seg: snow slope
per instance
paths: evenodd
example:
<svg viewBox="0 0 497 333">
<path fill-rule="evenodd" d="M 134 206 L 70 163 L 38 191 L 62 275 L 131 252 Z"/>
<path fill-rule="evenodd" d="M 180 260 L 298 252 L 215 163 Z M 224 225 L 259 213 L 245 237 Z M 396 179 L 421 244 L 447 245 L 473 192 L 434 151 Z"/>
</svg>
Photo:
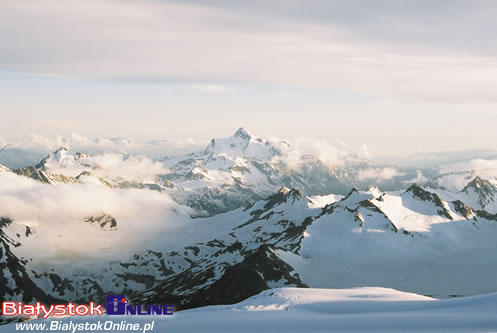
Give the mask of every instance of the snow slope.
<svg viewBox="0 0 497 333">
<path fill-rule="evenodd" d="M 0 173 L 9 172 L 11 171 L 9 168 L 1 164 L 0 165 Z"/>
<path fill-rule="evenodd" d="M 375 188 L 364 191 L 353 190 L 345 197 L 320 197 L 318 205 L 298 191 L 284 188 L 266 199 L 249 206 L 207 218 L 190 218 L 189 211 L 171 200 L 166 193 L 137 189 L 123 190 L 90 184 L 44 184 L 10 173 L 0 174 L 0 200 L 6 204 L 0 207 L 0 215 L 13 220 L 2 227 L 6 236 L 19 242 L 21 246 L 11 247 L 11 261 L 24 260 L 18 274 L 24 272 L 51 297 L 72 300 L 87 296 L 86 287 L 98 292 L 93 297 L 102 297 L 109 292 L 126 292 L 143 301 L 161 302 L 170 297 L 184 309 L 211 304 L 234 303 L 268 288 L 288 286 L 305 286 L 321 288 L 346 288 L 364 286 L 380 286 L 443 298 L 488 293 L 496 290 L 497 262 L 497 217 L 483 210 L 475 210 L 459 201 L 445 201 L 435 194 L 413 184 L 407 191 L 382 192 Z M 8 277 L 14 272 L 7 267 L 2 274 Z M 23 293 L 8 291 L 9 295 L 23 297 Z M 239 288 L 242 281 L 249 281 L 245 289 Z"/>
<path fill-rule="evenodd" d="M 117 317 L 113 316 L 74 318 L 66 318 L 61 321 L 74 323 L 112 320 L 116 322 L 124 320 L 129 323 L 144 323 L 154 321 L 154 331 L 159 332 L 489 332 L 497 330 L 497 293 L 491 294 L 446 300 L 439 300 L 389 289 L 369 287 L 352 289 L 333 289 L 281 288 L 268 290 L 237 304 L 229 305 L 212 306 L 177 312 L 171 317 Z M 12 323 L 1 328 L 6 333 L 16 331 L 16 324 Z M 47 323 L 51 321 L 34 320 L 29 323 Z"/>
<path fill-rule="evenodd" d="M 497 273 L 497 252 L 497 216 L 472 211 L 468 206 L 459 206 L 457 202 L 445 202 L 435 195 L 417 186 L 413 186 L 405 192 L 388 192 L 377 197 L 369 192 L 353 191 L 345 198 L 324 208 L 322 213 L 306 228 L 306 234 L 296 255 L 281 252 L 281 257 L 298 272 L 303 282 L 311 287 L 328 288 L 346 288 L 362 286 L 381 286 L 444 298 L 454 295 L 471 295 L 491 292 L 497 289 L 495 279 Z"/>
<path fill-rule="evenodd" d="M 0 173 L 0 217 L 7 218 L 1 228 L 5 238 L 1 245 L 12 262 L 20 262 L 17 266 L 0 262 L 0 271 L 6 282 L 13 285 L 12 274 L 18 276 L 17 285 L 21 285 L 30 278 L 51 297 L 66 300 L 87 300 L 81 297 L 102 297 L 109 292 L 125 292 L 143 301 L 161 301 L 170 297 L 182 308 L 237 302 L 268 288 L 295 286 L 307 286 L 321 288 L 346 288 L 364 286 L 380 286 L 443 298 L 488 293 L 496 290 L 497 262 L 497 216 L 492 214 L 493 198 L 497 192 L 493 184 L 475 176 L 461 191 L 455 192 L 412 185 L 406 190 L 387 192 L 374 188 L 364 191 L 352 190 L 347 196 L 333 195 L 306 197 L 300 190 L 284 188 L 248 206 L 250 200 L 259 186 L 249 180 L 262 170 L 277 170 L 276 166 L 263 169 L 261 164 L 279 151 L 271 144 L 240 129 L 232 138 L 217 140 L 194 158 L 173 163 L 178 179 L 174 180 L 178 186 L 167 187 L 156 184 L 118 182 L 111 184 L 84 170 L 77 177 L 67 176 L 70 184 L 57 182 L 64 175 L 45 173 L 44 168 L 51 163 L 67 171 L 87 165 L 92 171 L 99 170 L 87 160 L 97 158 L 74 154 L 62 149 L 48 156 L 39 167 L 23 170 L 48 179 L 44 184 L 10 172 Z M 191 218 L 192 211 L 172 200 L 170 194 L 186 195 L 202 209 L 211 204 L 218 208 L 234 205 L 236 209 L 206 218 Z M 28 290 L 12 288 L 1 291 L 13 297 L 37 297 Z M 245 176 L 229 184 L 215 183 L 217 178 L 237 174 Z M 144 168 L 141 160 L 119 158 Z M 306 180 L 318 183 L 323 179 L 319 173 Z M 195 184 L 187 188 L 182 185 L 190 182 Z M 272 178 L 271 171 L 263 176 Z M 294 181 L 301 177 L 293 173 Z"/>
<path fill-rule="evenodd" d="M 429 191 L 436 193 L 442 198 L 447 201 L 459 200 L 463 202 L 467 205 L 476 210 L 483 209 L 493 214 L 497 214 L 497 185 L 486 179 L 484 179 L 479 176 L 473 176 L 470 180 L 461 190 L 453 191 L 443 188 L 428 188 Z"/>
</svg>

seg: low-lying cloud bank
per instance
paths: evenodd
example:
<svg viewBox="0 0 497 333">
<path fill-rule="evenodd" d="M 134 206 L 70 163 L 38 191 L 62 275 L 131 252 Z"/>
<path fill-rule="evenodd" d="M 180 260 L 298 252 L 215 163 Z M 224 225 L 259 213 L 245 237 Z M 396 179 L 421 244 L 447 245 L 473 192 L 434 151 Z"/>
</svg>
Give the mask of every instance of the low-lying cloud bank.
<svg viewBox="0 0 497 333">
<path fill-rule="evenodd" d="M 274 158 L 272 162 L 281 162 L 292 168 L 297 168 L 307 161 L 307 158 L 311 156 L 330 168 L 342 167 L 349 163 L 357 162 L 361 160 L 364 162 L 374 157 L 371 148 L 364 144 L 359 149 L 355 151 L 350 147 L 343 143 L 337 145 L 333 145 L 322 139 L 315 139 L 299 137 L 282 140 L 274 137 L 269 139 L 274 142 L 283 142 L 288 143 L 285 145 L 279 144 L 282 155 Z"/>
<path fill-rule="evenodd" d="M 444 165 L 439 168 L 439 176 L 436 181 L 438 185 L 453 191 L 461 191 L 467 184 L 471 180 L 475 177 L 478 176 L 491 182 L 497 185 L 497 159 L 473 159 L 468 161 Z"/>
<path fill-rule="evenodd" d="M 92 175 L 98 177 L 115 179 L 122 178 L 129 181 L 144 182 L 154 182 L 156 175 L 164 174 L 169 171 L 161 162 L 155 161 L 148 157 L 143 155 L 138 155 L 128 156 L 123 154 L 113 153 L 107 153 L 100 155 L 82 157 L 77 162 L 73 154 L 68 153 L 60 161 L 53 158 L 47 160 L 46 165 L 48 172 L 56 174 L 61 174 L 66 176 L 75 177 L 85 170 L 90 170 Z"/>
<path fill-rule="evenodd" d="M 497 159 L 473 159 L 468 161 L 441 166 L 440 171 L 441 173 L 456 172 L 463 172 L 471 170 L 482 172 L 489 171 L 497 171 Z"/>
<path fill-rule="evenodd" d="M 391 179 L 395 177 L 404 176 L 406 173 L 401 172 L 395 168 L 391 167 L 386 167 L 382 168 L 370 168 L 358 171 L 358 180 L 362 181 L 365 180 L 376 180 L 380 182 Z"/>
<path fill-rule="evenodd" d="M 0 162 L 12 168 L 35 164 L 43 157 L 61 147 L 65 147 L 73 152 L 80 152 L 92 155 L 105 155 L 98 158 L 103 170 L 108 166 L 114 167 L 121 156 L 121 160 L 129 165 L 140 163 L 147 163 L 144 157 L 154 159 L 161 159 L 167 156 L 178 156 L 197 151 L 203 150 L 207 145 L 208 141 L 196 141 L 190 138 L 180 141 L 157 140 L 142 142 L 137 142 L 124 138 L 96 138 L 92 139 L 72 132 L 70 136 L 58 136 L 54 138 L 49 138 L 37 135 L 28 136 L 17 142 L 10 142 L 10 146 L 0 155 Z M 312 156 L 331 168 L 343 166 L 349 162 L 374 158 L 374 154 L 371 148 L 365 144 L 355 151 L 344 143 L 333 145 L 322 139 L 314 139 L 302 137 L 297 137 L 284 140 L 270 136 L 269 141 L 276 145 L 281 151 L 282 155 L 276 158 L 273 162 L 282 162 L 293 169 L 300 166 L 308 156 Z M 134 159 L 127 156 L 139 155 L 143 157 Z M 8 142 L 0 138 L 0 143 Z M 150 170 L 157 169 L 156 165 Z"/>
<path fill-rule="evenodd" d="M 27 178 L 10 173 L 0 173 L 0 217 L 7 217 L 13 219 L 16 227 L 29 226 L 34 232 L 36 250 L 42 256 L 56 258 L 62 253 L 71 253 L 87 257 L 98 256 L 132 250 L 134 245 L 146 240 L 153 249 L 155 243 L 168 241 L 168 231 L 180 227 L 189 220 L 191 209 L 176 204 L 167 194 L 148 190 L 122 190 L 90 185 L 72 184 L 46 185 Z M 84 218 L 107 214 L 117 219 L 117 231 L 100 230 L 97 225 L 84 222 Z M 31 242 L 23 242 L 23 248 L 29 248 Z"/>
<path fill-rule="evenodd" d="M 72 133 L 67 136 L 58 135 L 53 138 L 46 137 L 34 134 L 25 137 L 15 142 L 10 142 L 0 137 L 0 146 L 9 143 L 11 146 L 3 153 L 8 153 L 9 150 L 16 149 L 27 151 L 39 151 L 49 153 L 61 147 L 65 147 L 72 150 L 90 154 L 115 153 L 128 154 L 141 154 L 156 158 L 161 158 L 167 155 L 171 155 L 190 152 L 203 148 L 208 142 L 196 141 L 190 138 L 183 140 L 170 141 L 168 140 L 153 140 L 142 142 L 135 141 L 125 138 L 120 137 L 112 138 L 90 138 L 76 133 Z"/>
</svg>

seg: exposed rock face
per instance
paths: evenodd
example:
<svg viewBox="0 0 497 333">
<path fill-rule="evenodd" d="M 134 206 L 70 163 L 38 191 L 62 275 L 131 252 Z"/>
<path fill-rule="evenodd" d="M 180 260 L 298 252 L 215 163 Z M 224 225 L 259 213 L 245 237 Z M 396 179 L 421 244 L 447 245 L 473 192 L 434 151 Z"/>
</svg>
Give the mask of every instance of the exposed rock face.
<svg viewBox="0 0 497 333">
<path fill-rule="evenodd" d="M 17 300 L 29 303 L 35 301 L 40 301 L 49 304 L 55 303 L 58 300 L 50 296 L 36 284 L 32 280 L 28 273 L 26 266 L 29 259 L 17 257 L 12 250 L 21 246 L 21 243 L 8 236 L 3 229 L 12 223 L 12 220 L 8 218 L 0 218 L 0 299 L 5 300 Z M 30 236 L 27 230 L 25 235 Z"/>
<path fill-rule="evenodd" d="M 443 202 L 441 198 L 435 193 L 430 192 L 415 184 L 413 184 L 407 189 L 405 193 L 412 193 L 413 197 L 419 200 L 429 202 L 433 202 L 439 209 L 438 213 L 442 216 L 452 219 L 452 217 L 446 206 Z"/>
<path fill-rule="evenodd" d="M 111 216 L 106 214 L 103 214 L 99 216 L 94 216 L 85 218 L 84 221 L 93 224 L 97 226 L 103 230 L 110 231 L 116 230 L 117 228 L 117 223 L 116 219 Z"/>
<path fill-rule="evenodd" d="M 475 263 L 496 263 L 494 242 L 486 238 L 497 234 L 497 214 L 480 206 L 492 208 L 495 185 L 476 176 L 461 192 L 444 193 L 415 184 L 403 192 L 383 192 L 376 188 L 364 191 L 352 187 L 351 175 L 357 175 L 357 164 L 347 171 L 330 168 L 310 157 L 297 168 L 290 168 L 279 159 L 284 152 L 286 143 L 259 139 L 242 128 L 229 138 L 213 140 L 203 151 L 163 162 L 170 166 L 171 173 L 140 182 L 118 177 L 96 178 L 98 168 L 89 156 L 60 149 L 35 166 L 18 169 L 15 173 L 48 184 L 77 183 L 71 187 L 104 185 L 97 190 L 124 193 L 129 188 L 158 191 L 157 196 L 170 194 L 179 202 L 195 208 L 212 217 L 191 219 L 189 213 L 185 220 L 185 234 L 176 234 L 182 241 L 149 245 L 146 241 L 134 239 L 134 234 L 126 234 L 126 242 L 133 246 L 128 254 L 112 253 L 112 258 L 107 257 L 107 241 L 126 231 L 128 220 L 117 220 L 103 209 L 67 222 L 69 233 L 81 230 L 95 232 L 96 244 L 100 239 L 106 246 L 98 247 L 98 256 L 92 263 L 69 272 L 60 267 L 52 270 L 35 270 L 36 252 L 27 258 L 21 256 L 24 241 L 36 238 L 36 229 L 20 223 L 14 231 L 11 219 L 1 219 L 0 268 L 0 285 L 8 286 L 1 296 L 49 302 L 56 300 L 86 302 L 90 300 L 100 301 L 108 293 L 122 293 L 141 303 L 176 303 L 179 309 L 215 304 L 235 303 L 269 288 L 288 286 L 302 287 L 328 283 L 335 285 L 349 280 L 358 285 L 370 279 L 385 286 L 412 279 L 403 274 L 413 261 L 419 269 L 441 267 L 449 256 L 461 267 Z M 72 177 L 49 173 L 47 165 L 55 160 L 85 170 Z M 332 188 L 348 194 L 322 206 L 314 205 L 306 194 L 329 194 Z M 471 241 L 478 242 L 475 253 L 469 248 L 471 259 L 458 261 L 466 252 L 464 246 Z M 408 288 L 426 288 L 421 273 Z M 169 232 L 158 226 L 159 236 Z M 54 190 L 68 186 L 50 186 Z M 484 273 L 491 276 L 494 271 L 490 269 Z M 440 257 L 432 259 L 434 253 Z"/>
<path fill-rule="evenodd" d="M 78 179 L 74 177 L 68 177 L 63 175 L 57 174 L 52 174 L 45 171 L 41 169 L 36 169 L 38 168 L 32 166 L 22 168 L 13 170 L 13 172 L 19 175 L 34 179 L 43 183 L 49 184 L 68 183 L 79 183 Z"/>
<path fill-rule="evenodd" d="M 486 208 L 490 204 L 494 203 L 497 196 L 497 187 L 495 186 L 487 180 L 483 179 L 478 176 L 476 176 L 473 180 L 466 185 L 461 191 L 467 194 L 476 193 L 478 202 L 481 208 Z"/>
<path fill-rule="evenodd" d="M 243 261 L 227 268 L 220 277 L 213 283 L 204 287 L 198 287 L 199 283 L 205 282 L 209 278 L 215 277 L 214 271 L 210 270 L 196 274 L 188 271 L 162 282 L 157 286 L 136 296 L 132 301 L 138 304 L 142 303 L 155 304 L 174 302 L 178 310 L 210 305 L 223 304 L 234 304 L 270 288 L 287 286 L 292 287 L 308 287 L 301 281 L 297 272 L 277 255 L 271 246 L 263 245 L 254 252 L 247 255 Z M 188 293 L 189 290 L 195 290 L 195 293 Z"/>
</svg>

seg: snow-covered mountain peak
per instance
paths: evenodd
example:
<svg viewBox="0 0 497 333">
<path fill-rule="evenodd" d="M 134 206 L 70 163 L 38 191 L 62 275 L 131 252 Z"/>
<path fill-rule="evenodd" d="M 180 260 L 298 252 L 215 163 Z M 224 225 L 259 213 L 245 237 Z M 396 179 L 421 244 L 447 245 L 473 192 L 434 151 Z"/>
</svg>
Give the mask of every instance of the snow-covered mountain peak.
<svg viewBox="0 0 497 333">
<path fill-rule="evenodd" d="M 65 147 L 60 147 L 52 153 L 52 154 L 56 160 L 60 160 L 59 161 L 67 156 L 67 154 L 69 151 L 69 149 Z"/>
<path fill-rule="evenodd" d="M 240 128 L 231 136 L 227 138 L 213 139 L 211 141 L 203 152 L 204 158 L 215 158 L 219 157 L 234 160 L 237 158 L 247 158 L 265 161 L 270 161 L 273 157 L 282 154 L 279 147 L 283 142 L 273 142 L 256 137 L 251 134 L 244 128 Z"/>
<path fill-rule="evenodd" d="M 365 191 L 360 191 L 355 188 L 353 188 L 344 198 L 335 203 L 335 205 L 339 205 L 351 209 L 355 209 L 358 205 L 360 203 L 364 201 L 366 201 L 374 199 L 375 197 L 372 193 Z"/>
<path fill-rule="evenodd" d="M 425 190 L 424 188 L 416 184 L 412 184 L 402 195 L 404 196 L 408 195 L 412 197 L 417 200 L 430 202 L 434 202 L 437 206 L 443 207 L 443 203 L 441 199 L 438 194 Z"/>
<path fill-rule="evenodd" d="M 48 155 L 35 166 L 39 170 L 50 170 L 71 169 L 76 168 L 78 174 L 82 171 L 81 167 L 92 167 L 92 164 L 90 160 L 87 155 L 78 152 L 74 153 L 70 152 L 69 148 L 61 147 L 56 150 Z"/>
<path fill-rule="evenodd" d="M 483 180 L 480 176 L 476 176 L 473 180 L 468 183 L 462 190 L 461 192 L 469 193 L 467 192 L 472 189 L 473 190 L 477 192 L 479 192 L 485 189 L 486 188 L 494 188 L 494 187 L 488 180 L 484 179 Z"/>
<path fill-rule="evenodd" d="M 477 202 L 481 208 L 486 208 L 490 204 L 494 202 L 497 195 L 497 187 L 489 181 L 478 176 L 476 176 L 473 180 L 468 183 L 460 192 L 470 196 L 474 198 Z M 494 211 L 493 209 L 490 210 Z"/>
<path fill-rule="evenodd" d="M 374 186 L 370 186 L 366 191 L 366 192 L 371 194 L 375 197 L 373 198 L 378 198 L 382 196 L 384 194 L 378 187 Z"/>
<path fill-rule="evenodd" d="M 309 199 L 306 198 L 299 190 L 295 189 L 290 189 L 283 187 L 275 194 L 267 198 L 267 201 L 264 207 L 267 209 L 289 202 L 292 204 L 303 199 L 310 203 Z"/>
<path fill-rule="evenodd" d="M 417 201 L 428 202 L 432 202 L 437 210 L 438 215 L 443 216 L 450 220 L 454 219 L 453 218 L 449 211 L 449 207 L 447 203 L 436 193 L 428 191 L 422 187 L 416 184 L 412 184 L 401 196 L 405 198 L 409 197 Z"/>
<path fill-rule="evenodd" d="M 411 193 L 413 196 L 426 201 L 426 200 L 431 198 L 433 193 L 427 191 L 422 187 L 421 186 L 416 184 L 412 184 L 404 193 Z"/>
<path fill-rule="evenodd" d="M 249 140 L 253 137 L 251 133 L 248 132 L 245 128 L 241 127 L 235 132 L 236 133 L 232 136 L 237 137 L 245 140 Z"/>
<path fill-rule="evenodd" d="M 287 196 L 292 198 L 296 200 L 299 200 L 304 198 L 305 196 L 297 189 L 293 189 L 288 192 L 287 191 Z"/>
<path fill-rule="evenodd" d="M 0 173 L 9 172 L 11 171 L 9 168 L 1 164 L 0 165 Z"/>
</svg>

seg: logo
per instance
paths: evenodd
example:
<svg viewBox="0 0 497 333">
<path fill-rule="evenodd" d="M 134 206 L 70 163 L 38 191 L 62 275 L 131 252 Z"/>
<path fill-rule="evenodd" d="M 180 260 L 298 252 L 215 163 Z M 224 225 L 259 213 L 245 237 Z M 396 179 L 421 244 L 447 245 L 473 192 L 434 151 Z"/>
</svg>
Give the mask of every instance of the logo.
<svg viewBox="0 0 497 333">
<path fill-rule="evenodd" d="M 36 316 L 45 319 L 51 316 L 57 317 L 68 316 L 84 316 L 103 315 L 102 305 L 98 305 L 91 301 L 88 305 L 76 305 L 72 303 L 62 304 L 58 304 L 46 306 L 37 301 L 35 304 L 25 304 L 21 302 L 11 302 L 7 301 L 2 303 L 2 315 L 7 316 Z M 168 304 L 153 305 L 149 304 L 138 304 L 140 305 L 129 304 L 124 295 L 107 295 L 105 307 L 107 315 L 173 315 L 174 309 L 174 305 Z"/>
<path fill-rule="evenodd" d="M 2 302 L 2 315 L 7 316 L 40 316 L 45 319 L 52 315 L 56 317 L 70 315 L 68 316 L 102 315 L 101 305 L 96 305 L 93 301 L 88 305 L 76 305 L 71 303 L 51 305 L 47 307 L 39 302 L 34 305 L 30 304 L 24 304 L 21 302 Z"/>
<path fill-rule="evenodd" d="M 172 315 L 174 311 L 174 305 L 169 304 L 151 305 L 152 304 L 142 305 L 144 304 L 138 305 L 130 304 L 124 295 L 108 295 L 105 306 L 107 315 Z"/>
</svg>

